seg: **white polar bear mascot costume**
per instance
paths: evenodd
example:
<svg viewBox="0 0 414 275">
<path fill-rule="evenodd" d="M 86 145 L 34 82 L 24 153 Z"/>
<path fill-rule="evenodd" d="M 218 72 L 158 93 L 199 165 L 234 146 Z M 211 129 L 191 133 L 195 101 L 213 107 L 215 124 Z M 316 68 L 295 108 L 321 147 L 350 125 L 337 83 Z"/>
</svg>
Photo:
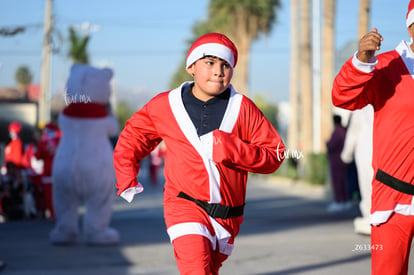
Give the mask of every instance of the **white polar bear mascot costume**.
<svg viewBox="0 0 414 275">
<path fill-rule="evenodd" d="M 344 147 L 341 156 L 342 160 L 346 163 L 350 163 L 354 158 L 357 168 L 358 182 L 361 196 L 360 209 L 362 217 L 358 217 L 354 219 L 354 229 L 356 233 L 370 235 L 371 233 L 371 226 L 369 221 L 371 205 L 372 181 L 374 174 L 374 170 L 372 166 L 373 134 L 373 129 L 374 111 L 372 105 L 368 105 L 363 108 L 352 112 L 351 117 L 346 136 Z"/>
<path fill-rule="evenodd" d="M 56 224 L 50 235 L 50 241 L 57 245 L 74 244 L 78 239 L 78 208 L 82 202 L 86 209 L 83 222 L 84 241 L 90 245 L 111 245 L 119 243 L 119 235 L 117 231 L 109 227 L 111 218 L 113 201 L 115 193 L 115 177 L 112 158 L 113 148 L 110 142 L 110 137 L 116 136 L 119 132 L 119 124 L 108 108 L 111 90 L 110 83 L 113 73 L 111 69 L 99 69 L 88 65 L 74 64 L 71 69 L 67 83 L 65 100 L 67 105 L 59 116 L 59 126 L 62 132 L 62 137 L 54 159 L 53 168 L 53 179 L 54 183 L 53 198 L 56 215 Z"/>
</svg>

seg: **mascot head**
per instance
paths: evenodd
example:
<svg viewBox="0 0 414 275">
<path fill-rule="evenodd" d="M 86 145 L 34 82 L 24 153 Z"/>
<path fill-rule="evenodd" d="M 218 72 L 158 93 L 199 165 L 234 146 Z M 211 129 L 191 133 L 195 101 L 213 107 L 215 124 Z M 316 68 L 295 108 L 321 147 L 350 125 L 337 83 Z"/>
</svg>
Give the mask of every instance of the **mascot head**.
<svg viewBox="0 0 414 275">
<path fill-rule="evenodd" d="M 66 89 L 65 100 L 68 105 L 72 103 L 86 103 L 105 104 L 109 103 L 111 88 L 110 81 L 113 75 L 113 70 L 106 68 L 99 68 L 88 65 L 75 63 L 71 68 L 69 77 L 67 82 Z"/>
</svg>

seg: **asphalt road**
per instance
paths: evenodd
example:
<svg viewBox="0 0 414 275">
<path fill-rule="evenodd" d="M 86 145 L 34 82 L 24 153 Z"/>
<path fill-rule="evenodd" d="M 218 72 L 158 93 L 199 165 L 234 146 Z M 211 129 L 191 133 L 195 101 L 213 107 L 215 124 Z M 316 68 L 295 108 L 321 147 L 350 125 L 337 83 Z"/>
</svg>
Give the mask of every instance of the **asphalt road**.
<svg viewBox="0 0 414 275">
<path fill-rule="evenodd" d="M 245 220 L 237 237 L 233 254 L 223 265 L 220 274 L 249 274 L 276 275 L 283 274 L 328 275 L 370 274 L 370 249 L 366 250 L 370 243 L 369 236 L 358 235 L 353 232 L 352 219 L 359 214 L 357 205 L 345 212 L 332 214 L 325 211 L 328 202 L 325 190 L 300 183 L 293 183 L 286 179 L 252 176 L 249 180 L 249 186 L 245 214 Z M 95 275 L 178 274 L 174 260 L 172 247 L 167 236 L 162 215 L 162 186 L 144 185 L 147 189 L 130 204 L 117 197 L 114 207 L 112 226 L 120 231 L 121 242 L 118 246 L 101 247 L 85 246 L 80 239 L 78 244 L 73 246 L 51 246 L 48 241 L 48 235 L 53 225 L 51 221 L 33 220 L 9 222 L 0 224 L 0 260 L 5 261 L 7 266 L 0 274 L 21 275 Z"/>
</svg>

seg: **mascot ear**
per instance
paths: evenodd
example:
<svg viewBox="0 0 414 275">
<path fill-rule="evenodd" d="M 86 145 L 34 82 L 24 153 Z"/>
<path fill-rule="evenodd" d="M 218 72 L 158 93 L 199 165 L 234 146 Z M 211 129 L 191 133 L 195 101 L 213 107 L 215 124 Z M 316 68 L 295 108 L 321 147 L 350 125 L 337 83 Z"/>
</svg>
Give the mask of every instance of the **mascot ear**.
<svg viewBox="0 0 414 275">
<path fill-rule="evenodd" d="M 112 69 L 103 69 L 91 66 L 87 66 L 85 70 L 85 77 L 82 84 L 83 89 L 83 93 L 87 96 L 91 103 L 107 104 L 110 98 L 111 90 L 110 80 L 113 74 Z"/>
<path fill-rule="evenodd" d="M 86 73 L 86 66 L 81 64 L 77 63 L 73 64 L 70 70 L 70 74 L 66 84 L 66 93 L 68 96 L 75 97 L 75 95 L 78 95 L 82 93 L 83 87 L 82 87 Z"/>
<path fill-rule="evenodd" d="M 88 65 L 75 63 L 71 68 L 66 87 L 66 96 L 70 97 L 72 103 L 91 103 L 108 104 L 111 92 L 111 88 L 110 81 L 113 76 L 113 70 L 108 68 L 102 69 Z"/>
</svg>

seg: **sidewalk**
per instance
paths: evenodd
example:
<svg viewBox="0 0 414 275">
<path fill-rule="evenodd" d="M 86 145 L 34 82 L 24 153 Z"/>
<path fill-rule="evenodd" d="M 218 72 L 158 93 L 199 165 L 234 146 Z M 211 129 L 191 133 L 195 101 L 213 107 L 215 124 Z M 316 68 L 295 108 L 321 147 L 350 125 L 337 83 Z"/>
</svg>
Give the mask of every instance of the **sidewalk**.
<svg viewBox="0 0 414 275">
<path fill-rule="evenodd" d="M 359 245 L 369 244 L 370 237 L 358 235 L 353 232 L 352 220 L 358 213 L 357 206 L 346 212 L 336 214 L 326 213 L 325 208 L 328 203 L 324 188 L 290 181 L 282 178 L 272 178 L 261 176 L 252 176 L 249 180 L 245 217 L 233 254 L 224 264 L 220 274 L 259 274 L 263 275 L 294 274 L 342 275 L 370 273 L 370 251 L 354 250 Z M 5 260 L 7 267 L 0 274 L 21 275 L 68 275 L 77 274 L 81 275 L 178 274 L 175 263 L 172 246 L 166 233 L 162 210 L 162 186 L 155 187 L 143 184 L 147 188 L 130 205 L 118 197 L 114 206 L 112 226 L 120 231 L 121 245 L 109 247 L 96 247 L 86 246 L 80 241 L 76 246 L 51 246 L 48 241 L 48 235 L 54 223 L 47 221 L 21 221 L 0 224 L 0 260 Z"/>
</svg>

